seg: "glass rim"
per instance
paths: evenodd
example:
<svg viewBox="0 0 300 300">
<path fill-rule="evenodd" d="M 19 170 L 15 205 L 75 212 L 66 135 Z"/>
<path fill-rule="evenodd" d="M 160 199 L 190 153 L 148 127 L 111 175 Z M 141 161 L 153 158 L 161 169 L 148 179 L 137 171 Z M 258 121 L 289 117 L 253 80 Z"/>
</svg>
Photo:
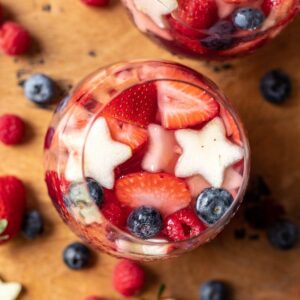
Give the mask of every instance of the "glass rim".
<svg viewBox="0 0 300 300">
<path fill-rule="evenodd" d="M 241 121 L 237 114 L 232 107 L 231 103 L 214 83 L 204 75 L 193 69 L 179 63 L 166 60 L 140 59 L 115 63 L 102 67 L 88 75 L 73 89 L 73 94 L 81 84 L 98 73 L 105 70 L 107 71 L 105 77 L 109 76 L 112 78 L 120 71 L 120 67 L 124 71 L 128 69 L 137 69 L 142 67 L 146 64 L 159 64 L 163 63 L 164 65 L 174 69 L 179 67 L 184 69 L 187 72 L 191 72 L 201 77 L 211 90 L 214 90 L 214 93 L 206 89 L 205 91 L 211 95 L 220 105 L 225 107 L 233 118 L 237 125 L 242 139 L 244 151 L 244 170 L 242 184 L 238 191 L 234 201 L 230 208 L 217 223 L 212 226 L 209 226 L 198 235 L 181 241 L 163 241 L 163 238 L 158 237 L 154 237 L 153 240 L 143 240 L 121 229 L 106 219 L 99 209 L 101 215 L 109 225 L 122 239 L 133 243 L 137 243 L 146 246 L 153 246 L 180 245 L 194 241 L 206 235 L 209 237 L 211 232 L 220 231 L 230 220 L 234 215 L 243 199 L 248 184 L 250 169 L 250 148 L 246 133 Z M 149 73 L 147 79 L 138 78 L 136 82 L 130 81 L 130 85 L 112 97 L 116 97 L 128 89 L 137 85 L 140 84 L 159 81 L 175 81 L 194 86 L 201 89 L 205 89 L 205 88 L 183 79 L 155 78 L 158 72 L 154 74 L 154 78 L 149 78 Z M 101 110 L 94 114 L 96 115 L 88 125 L 89 127 L 87 131 L 86 131 L 81 153 L 81 169 L 83 181 L 86 190 L 87 188 L 84 159 L 86 142 L 90 132 L 97 118 L 96 117 L 101 111 Z M 198 80 L 200 84 L 200 78 Z"/>
<path fill-rule="evenodd" d="M 244 151 L 245 151 L 244 160 L 244 167 L 243 180 L 233 204 L 227 212 L 223 215 L 222 219 L 212 226 L 208 227 L 198 235 L 182 241 L 163 241 L 163 238 L 155 237 L 152 239 L 159 239 L 160 242 L 140 239 L 125 231 L 119 228 L 107 220 L 100 210 L 101 215 L 118 234 L 125 240 L 138 243 L 143 245 L 156 246 L 172 245 L 176 246 L 194 241 L 214 231 L 218 228 L 222 228 L 225 220 L 225 225 L 233 217 L 235 212 L 242 201 L 248 183 L 250 164 L 250 149 L 247 137 L 245 131 L 239 118 L 226 97 L 218 90 L 217 92 L 217 96 L 206 90 L 215 100 L 226 108 L 234 119 L 237 125 L 242 138 Z M 116 64 L 110 64 L 109 66 L 102 68 L 88 76 L 92 76 L 101 70 L 109 68 L 115 68 L 124 67 L 124 69 L 134 69 L 146 64 L 166 63 L 171 67 L 175 67 L 180 66 L 192 71 L 196 71 L 183 65 L 164 60 L 133 60 L 135 61 L 120 62 Z M 139 84 L 147 83 L 157 81 L 176 81 L 197 87 L 203 89 L 203 87 L 198 86 L 195 84 L 184 80 L 164 78 L 156 79 L 158 78 L 149 78 L 146 80 L 138 80 L 125 89 L 121 90 L 119 94 L 130 88 Z M 87 190 L 84 161 L 86 141 L 89 135 L 89 133 L 100 111 L 99 111 L 90 123 L 83 143 L 82 160 L 82 176 Z M 212 82 L 202 74 L 197 72 L 200 75 L 209 82 Z M 108 76 L 114 76 L 114 72 Z M 226 100 L 225 102 L 222 98 Z"/>
</svg>

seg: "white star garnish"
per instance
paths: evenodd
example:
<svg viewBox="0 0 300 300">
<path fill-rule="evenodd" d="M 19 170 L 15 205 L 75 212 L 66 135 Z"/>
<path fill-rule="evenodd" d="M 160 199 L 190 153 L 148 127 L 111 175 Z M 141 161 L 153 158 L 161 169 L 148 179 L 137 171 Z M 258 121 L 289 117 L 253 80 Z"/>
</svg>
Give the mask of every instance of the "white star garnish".
<svg viewBox="0 0 300 300">
<path fill-rule="evenodd" d="M 102 186 L 109 189 L 113 188 L 115 179 L 114 174 L 114 168 L 121 164 L 127 160 L 132 156 L 132 151 L 130 147 L 122 143 L 112 140 L 109 129 L 106 122 L 105 118 L 101 117 L 96 120 L 87 136 L 84 157 L 85 177 L 91 177 L 98 181 Z"/>
<path fill-rule="evenodd" d="M 175 151 L 176 139 L 175 141 L 174 131 L 169 131 L 165 129 L 161 126 L 156 124 L 151 124 L 148 126 L 148 130 L 150 142 L 149 148 L 142 162 L 142 168 L 149 172 L 155 172 L 164 171 L 169 172 L 173 171 L 177 156 L 174 151 Z"/>
<path fill-rule="evenodd" d="M 147 15 L 161 28 L 165 28 L 164 16 L 170 13 L 177 8 L 178 5 L 177 0 L 133 0 L 134 2 L 135 7 L 140 11 Z"/>
<path fill-rule="evenodd" d="M 3 300 L 16 300 L 20 293 L 22 289 L 22 288 L 21 284 L 15 282 L 5 283 L 4 282 L 0 280 L 0 299 Z"/>
<path fill-rule="evenodd" d="M 176 139 L 183 150 L 183 152 L 178 161 L 175 168 L 175 175 L 178 177 L 189 177 L 195 175 L 202 175 L 213 187 L 221 187 L 223 182 L 225 169 L 229 166 L 242 159 L 244 154 L 243 148 L 236 145 L 231 142 L 226 138 L 226 134 L 223 122 L 219 117 L 216 117 L 199 130 L 185 129 L 175 131 L 175 135 Z"/>
</svg>

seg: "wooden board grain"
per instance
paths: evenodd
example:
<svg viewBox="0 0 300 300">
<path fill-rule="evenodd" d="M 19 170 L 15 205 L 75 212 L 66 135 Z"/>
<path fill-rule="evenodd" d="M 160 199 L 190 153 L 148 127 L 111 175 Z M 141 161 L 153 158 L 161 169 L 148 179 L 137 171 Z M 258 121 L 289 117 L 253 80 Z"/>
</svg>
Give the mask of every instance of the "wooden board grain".
<svg viewBox="0 0 300 300">
<path fill-rule="evenodd" d="M 52 114 L 51 110 L 38 109 L 26 100 L 22 94 L 22 90 L 16 83 L 25 76 L 15 77 L 19 69 L 26 73 L 41 72 L 48 74 L 66 86 L 77 82 L 94 69 L 117 61 L 138 58 L 163 58 L 182 62 L 202 72 L 216 81 L 235 104 L 248 130 L 252 149 L 252 172 L 262 174 L 271 185 L 278 200 L 285 205 L 289 216 L 295 220 L 300 220 L 300 138 L 300 103 L 299 98 L 300 76 L 299 44 L 300 24 L 299 18 L 280 36 L 257 54 L 233 63 L 233 68 L 219 73 L 213 72 L 212 66 L 195 60 L 183 59 L 173 56 L 148 40 L 133 27 L 121 5 L 116 0 L 110 9 L 91 9 L 81 5 L 79 0 L 1 0 L 10 16 L 28 28 L 37 42 L 32 55 L 16 59 L 0 55 L 0 114 L 8 112 L 20 114 L 27 121 L 28 133 L 25 143 L 19 147 L 10 148 L 0 145 L 0 174 L 14 174 L 23 179 L 27 186 L 29 206 L 39 208 L 46 219 L 46 231 L 43 237 L 33 242 L 28 242 L 18 238 L 6 245 L 0 247 L 0 276 L 9 281 L 20 281 L 26 288 L 20 300 L 80 300 L 90 294 L 98 294 L 113 300 L 122 299 L 111 288 L 111 272 L 116 260 L 104 254 L 98 254 L 94 268 L 79 272 L 72 272 L 65 267 L 61 259 L 61 252 L 68 243 L 77 239 L 59 218 L 48 197 L 43 179 L 43 166 L 42 147 L 44 134 Z M 238 216 L 215 241 L 177 259 L 146 265 L 150 275 L 149 283 L 143 295 L 143 299 L 154 300 L 160 283 L 167 284 L 167 294 L 182 300 L 198 300 L 198 287 L 205 279 L 218 278 L 228 281 L 234 288 L 234 300 L 274 300 L 299 299 L 300 275 L 299 247 L 287 253 L 277 251 L 271 248 L 262 232 L 258 241 L 243 240 L 237 241 L 233 236 L 234 229 L 242 226 L 242 219 Z M 258 90 L 258 81 L 262 74 L 272 68 L 281 68 L 291 75 L 294 86 L 293 95 L 288 104 L 280 107 L 273 106 L 263 101 Z M 41 10 L 44 4 L 51 4 L 51 11 Z M 90 50 L 96 51 L 95 58 L 88 55 Z"/>
</svg>

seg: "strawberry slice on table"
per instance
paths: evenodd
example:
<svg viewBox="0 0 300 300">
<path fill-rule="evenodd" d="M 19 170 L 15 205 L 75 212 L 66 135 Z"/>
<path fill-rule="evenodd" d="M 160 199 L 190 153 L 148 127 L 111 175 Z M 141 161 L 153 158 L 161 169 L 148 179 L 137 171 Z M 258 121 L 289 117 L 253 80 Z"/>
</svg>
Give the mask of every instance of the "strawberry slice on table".
<svg viewBox="0 0 300 300">
<path fill-rule="evenodd" d="M 219 113 L 219 105 L 215 99 L 203 89 L 181 82 L 173 81 L 166 82 L 162 81 L 157 83 L 158 95 L 158 104 L 162 125 L 168 129 L 176 129 L 190 127 L 213 119 Z"/>
<path fill-rule="evenodd" d="M 178 18 L 184 23 L 193 28 L 201 30 L 202 29 L 206 29 L 212 26 L 218 19 L 218 8 L 215 0 L 179 0 L 178 13 Z"/>
<path fill-rule="evenodd" d="M 128 89 L 123 92 L 118 96 L 107 104 L 102 111 L 102 115 L 114 118 L 120 121 L 125 122 L 139 126 L 143 127 L 147 127 L 148 123 L 153 123 L 155 120 L 157 109 L 157 94 L 156 85 L 150 82 L 136 85 Z"/>
<path fill-rule="evenodd" d="M 164 173 L 154 173 L 140 172 L 138 173 L 130 174 L 120 178 L 117 182 L 115 188 L 117 197 L 120 202 L 131 207 L 150 206 L 156 208 L 164 215 L 171 214 L 183 208 L 188 206 L 191 200 L 191 195 L 184 180 L 179 179 L 172 175 Z"/>
<path fill-rule="evenodd" d="M 236 122 L 232 116 L 227 110 L 222 107 L 220 110 L 220 115 L 224 123 L 226 130 L 227 136 L 231 138 L 233 142 L 234 142 L 239 145 L 242 145 L 242 142 L 240 132 Z"/>
<path fill-rule="evenodd" d="M 131 147 L 132 150 L 134 150 L 142 145 L 147 141 L 148 137 L 147 130 L 143 128 L 132 125 L 128 123 L 123 122 L 113 118 L 106 117 L 106 119 L 112 138 L 117 141 L 126 144 Z"/>
</svg>

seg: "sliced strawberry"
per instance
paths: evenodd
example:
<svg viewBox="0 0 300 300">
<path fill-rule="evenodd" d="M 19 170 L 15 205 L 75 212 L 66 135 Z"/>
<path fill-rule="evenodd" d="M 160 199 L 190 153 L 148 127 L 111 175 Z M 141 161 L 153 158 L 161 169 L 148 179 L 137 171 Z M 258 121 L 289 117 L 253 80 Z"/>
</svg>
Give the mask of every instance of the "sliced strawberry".
<svg viewBox="0 0 300 300">
<path fill-rule="evenodd" d="M 218 19 L 218 8 L 215 0 L 179 0 L 178 13 L 178 18 L 189 26 L 196 29 L 206 29 L 213 25 Z"/>
<path fill-rule="evenodd" d="M 151 173 L 141 172 L 139 173 L 130 174 L 119 179 L 116 184 L 116 194 L 119 201 L 124 204 L 131 207 L 138 207 L 144 205 L 153 207 L 159 210 L 165 216 L 188 206 L 191 200 L 191 195 L 184 181 L 165 173 L 157 173 L 153 174 Z"/>
<path fill-rule="evenodd" d="M 135 86 L 126 90 L 117 97 L 108 103 L 104 108 L 102 112 L 103 115 L 117 119 L 123 122 L 125 122 L 139 126 L 146 127 L 150 123 L 154 122 L 157 110 L 157 92 L 156 87 L 154 83 L 143 83 Z"/>
<path fill-rule="evenodd" d="M 227 136 L 230 137 L 233 141 L 234 142 L 239 145 L 242 145 L 242 142 L 240 132 L 236 122 L 232 116 L 227 110 L 222 107 L 220 110 L 220 115 L 224 123 L 226 130 Z"/>
<path fill-rule="evenodd" d="M 132 150 L 133 150 L 139 147 L 147 141 L 148 137 L 147 130 L 127 123 L 125 123 L 113 118 L 106 117 L 106 120 L 109 127 L 112 138 L 117 141 L 126 144 L 132 148 Z"/>
<path fill-rule="evenodd" d="M 204 90 L 195 86 L 180 82 L 168 82 L 162 81 L 157 83 L 158 93 L 158 103 L 162 125 L 166 128 L 171 129 L 185 128 L 199 124 L 210 120 L 218 114 L 219 110 L 219 105 L 213 97 Z"/>
</svg>

